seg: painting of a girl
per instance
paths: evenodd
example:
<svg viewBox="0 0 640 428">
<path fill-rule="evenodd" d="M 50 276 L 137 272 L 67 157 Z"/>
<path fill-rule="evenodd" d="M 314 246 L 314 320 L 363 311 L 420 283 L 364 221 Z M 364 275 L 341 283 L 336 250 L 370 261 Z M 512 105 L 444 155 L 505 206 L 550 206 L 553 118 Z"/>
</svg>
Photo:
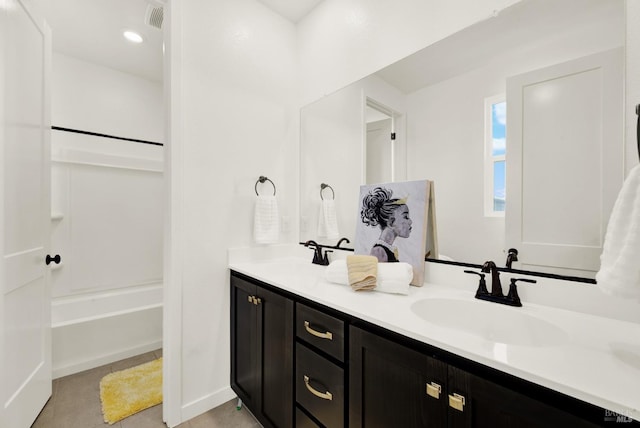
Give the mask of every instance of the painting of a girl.
<svg viewBox="0 0 640 428">
<path fill-rule="evenodd" d="M 427 227 L 433 228 L 431 234 L 435 233 L 434 219 L 428 225 L 428 206 L 432 182 L 425 180 L 420 181 L 398 182 L 382 184 L 364 185 L 360 187 L 359 220 L 356 227 L 355 246 L 355 253 L 375 256 L 379 262 L 405 262 L 413 265 L 414 275 L 413 285 L 422 285 L 424 278 L 424 262 L 427 244 Z"/>
<path fill-rule="evenodd" d="M 406 199 L 392 198 L 392 190 L 382 187 L 376 187 L 365 195 L 362 201 L 361 218 L 362 222 L 369 226 L 379 226 L 381 230 L 379 238 L 373 245 L 370 252 L 370 255 L 377 257 L 380 262 L 399 262 L 398 248 L 394 246 L 394 242 L 397 237 L 406 238 L 410 236 L 412 228 L 412 221 L 409 214 L 409 209 L 406 203 Z"/>
</svg>

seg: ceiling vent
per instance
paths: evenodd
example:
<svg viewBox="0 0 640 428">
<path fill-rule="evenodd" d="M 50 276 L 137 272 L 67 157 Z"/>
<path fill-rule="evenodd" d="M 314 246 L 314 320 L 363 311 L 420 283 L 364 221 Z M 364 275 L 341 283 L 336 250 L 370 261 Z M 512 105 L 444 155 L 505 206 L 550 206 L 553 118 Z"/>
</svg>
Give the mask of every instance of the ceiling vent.
<svg viewBox="0 0 640 428">
<path fill-rule="evenodd" d="M 145 16 L 145 20 L 146 24 L 150 26 L 158 29 L 162 29 L 162 26 L 164 17 L 164 13 L 162 5 L 159 5 L 154 2 L 150 2 L 147 7 Z"/>
</svg>

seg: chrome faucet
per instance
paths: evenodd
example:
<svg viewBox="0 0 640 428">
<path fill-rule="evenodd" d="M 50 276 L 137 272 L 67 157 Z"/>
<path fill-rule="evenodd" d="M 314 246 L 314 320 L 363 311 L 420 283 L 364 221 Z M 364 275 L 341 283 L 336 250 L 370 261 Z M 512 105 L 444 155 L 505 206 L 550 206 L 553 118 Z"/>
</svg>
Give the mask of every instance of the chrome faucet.
<svg viewBox="0 0 640 428">
<path fill-rule="evenodd" d="M 480 276 L 480 282 L 476 293 L 475 298 L 479 299 L 507 305 L 521 307 L 522 303 L 517 292 L 516 282 L 536 283 L 536 280 L 521 278 L 511 278 L 508 295 L 503 295 L 502 288 L 499 276 L 499 270 L 493 261 L 486 261 L 481 268 L 481 273 L 468 270 L 463 271 L 466 273 L 475 274 Z M 484 277 L 486 272 L 491 274 L 491 291 L 487 290 Z"/>
</svg>

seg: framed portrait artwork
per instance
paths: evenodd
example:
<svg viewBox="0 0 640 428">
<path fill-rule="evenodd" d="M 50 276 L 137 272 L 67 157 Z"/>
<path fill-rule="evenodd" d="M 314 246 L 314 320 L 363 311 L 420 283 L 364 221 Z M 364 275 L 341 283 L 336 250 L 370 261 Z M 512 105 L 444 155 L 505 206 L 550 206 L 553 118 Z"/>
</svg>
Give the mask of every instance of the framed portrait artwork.
<svg viewBox="0 0 640 428">
<path fill-rule="evenodd" d="M 412 265 L 414 273 L 411 285 L 420 286 L 424 283 L 424 262 L 426 257 L 437 258 L 438 253 L 435 217 L 435 202 L 433 182 L 428 180 L 412 181 L 362 185 L 360 191 L 354 249 L 355 254 L 363 254 L 376 256 L 380 262 L 405 262 Z"/>
</svg>

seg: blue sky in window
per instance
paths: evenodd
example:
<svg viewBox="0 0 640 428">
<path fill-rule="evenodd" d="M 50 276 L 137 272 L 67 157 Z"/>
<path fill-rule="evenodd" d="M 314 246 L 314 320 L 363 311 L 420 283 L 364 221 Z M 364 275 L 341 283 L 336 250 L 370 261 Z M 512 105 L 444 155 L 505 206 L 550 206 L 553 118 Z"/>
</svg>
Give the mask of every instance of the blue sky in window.
<svg viewBox="0 0 640 428">
<path fill-rule="evenodd" d="M 506 151 L 506 102 L 503 102 L 492 104 L 492 139 L 493 143 L 492 148 L 492 156 L 500 155 L 504 155 Z"/>
<path fill-rule="evenodd" d="M 494 211 L 504 211 L 505 205 L 506 194 L 505 187 L 505 178 L 506 168 L 505 161 L 498 161 L 494 163 L 494 187 L 493 191 L 494 199 Z"/>
</svg>

